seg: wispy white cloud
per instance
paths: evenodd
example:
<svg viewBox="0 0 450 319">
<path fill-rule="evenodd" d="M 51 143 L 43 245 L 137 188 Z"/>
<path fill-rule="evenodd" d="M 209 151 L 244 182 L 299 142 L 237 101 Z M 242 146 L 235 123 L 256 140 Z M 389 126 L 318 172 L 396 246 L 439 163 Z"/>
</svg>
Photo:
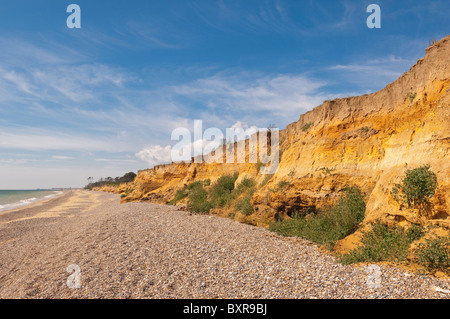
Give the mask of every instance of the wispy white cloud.
<svg viewBox="0 0 450 319">
<path fill-rule="evenodd" d="M 155 26 L 155 21 L 150 21 L 140 22 L 133 20 L 127 23 L 125 27 L 125 31 L 121 31 L 127 33 L 127 34 L 139 39 L 140 42 L 148 46 L 165 49 L 178 49 L 182 47 L 188 40 L 184 39 L 175 36 L 182 31 L 177 29 L 177 32 L 172 32 L 171 34 L 167 32 L 167 26 Z M 172 31 L 174 27 L 172 26 Z M 164 22 L 167 24 L 167 21 Z"/>
<path fill-rule="evenodd" d="M 0 35 L 0 46 L 3 50 L 0 50 L 0 60 L 3 65 L 14 66 L 18 67 L 41 66 L 63 65 L 77 63 L 82 63 L 87 61 L 88 57 L 80 51 L 74 49 L 70 46 L 63 45 L 55 41 L 51 41 L 44 37 L 36 36 L 35 40 L 33 41 L 21 39 L 20 37 L 15 37 Z"/>
<path fill-rule="evenodd" d="M 54 150 L 87 151 L 101 151 L 116 152 L 133 151 L 128 144 L 117 140 L 115 138 L 109 137 L 87 136 L 64 134 L 56 132 L 44 132 L 40 130 L 32 128 L 29 128 L 26 133 L 18 132 L 8 132 L 0 131 L 0 149 L 12 149 L 37 151 Z"/>
<path fill-rule="evenodd" d="M 10 94 L 11 98 L 15 92 L 15 100 L 26 102 L 30 96 L 39 101 L 49 101 L 62 105 L 67 104 L 67 101 L 78 102 L 88 100 L 96 100 L 98 103 L 98 98 L 105 94 L 104 90 L 114 88 L 122 88 L 124 84 L 133 78 L 120 70 L 103 65 L 95 64 L 83 64 L 83 65 L 43 67 L 39 68 L 31 67 L 28 69 L 19 68 L 7 69 L 3 66 L 0 70 L 0 76 L 5 81 L 9 82 Z"/>
<path fill-rule="evenodd" d="M 365 61 L 357 61 L 347 64 L 338 64 L 326 68 L 326 70 L 334 72 L 339 77 L 343 79 L 348 83 L 353 83 L 355 84 L 376 87 L 380 89 L 389 83 L 395 80 L 412 66 L 415 61 L 391 55 Z"/>
<path fill-rule="evenodd" d="M 171 88 L 173 94 L 190 99 L 195 103 L 201 103 L 210 111 L 214 111 L 225 116 L 233 121 L 242 120 L 249 122 L 247 116 L 251 117 L 260 123 L 268 118 L 275 118 L 289 124 L 300 115 L 318 105 L 331 96 L 323 91 L 327 83 L 323 81 L 317 81 L 305 75 L 297 75 L 279 74 L 271 76 L 257 74 L 237 73 L 235 74 L 219 74 L 206 78 L 199 79 L 190 83 Z"/>
<path fill-rule="evenodd" d="M 200 3 L 194 2 L 190 4 L 197 17 L 208 26 L 222 32 L 239 34 L 248 33 L 258 34 L 265 33 L 276 33 L 285 35 L 294 33 L 307 34 L 307 33 L 290 14 L 281 1 L 259 1 L 248 8 L 240 2 L 228 2 L 220 1 L 214 2 L 212 1 L 207 3 L 203 2 Z"/>
<path fill-rule="evenodd" d="M 54 155 L 53 157 L 52 155 L 52 159 L 59 160 L 69 160 L 73 159 L 73 157 L 67 156 L 58 155 Z"/>
<path fill-rule="evenodd" d="M 124 159 L 119 159 L 101 158 L 97 158 L 93 159 L 97 162 L 101 162 L 116 163 L 134 163 L 138 162 L 136 160 Z"/>
</svg>

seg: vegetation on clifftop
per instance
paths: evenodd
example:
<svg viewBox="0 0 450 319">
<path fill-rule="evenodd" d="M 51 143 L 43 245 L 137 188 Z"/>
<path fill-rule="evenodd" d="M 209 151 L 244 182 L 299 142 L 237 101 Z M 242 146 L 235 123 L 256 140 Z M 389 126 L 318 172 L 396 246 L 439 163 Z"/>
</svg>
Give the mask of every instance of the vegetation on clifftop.
<svg viewBox="0 0 450 319">
<path fill-rule="evenodd" d="M 112 177 L 102 178 L 95 182 L 93 182 L 93 177 L 89 177 L 88 179 L 88 183 L 85 187 L 85 189 L 91 190 L 96 187 L 109 186 L 117 186 L 121 184 L 126 183 L 133 182 L 136 176 L 137 175 L 133 172 L 128 172 L 121 177 L 117 177 L 113 178 Z"/>
</svg>

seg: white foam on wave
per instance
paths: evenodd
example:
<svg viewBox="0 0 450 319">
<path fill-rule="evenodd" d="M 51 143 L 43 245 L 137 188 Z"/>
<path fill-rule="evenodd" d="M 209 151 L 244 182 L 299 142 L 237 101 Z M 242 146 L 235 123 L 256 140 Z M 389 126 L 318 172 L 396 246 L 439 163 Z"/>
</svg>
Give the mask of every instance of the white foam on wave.
<svg viewBox="0 0 450 319">
<path fill-rule="evenodd" d="M 0 212 L 10 210 L 21 207 L 26 206 L 39 201 L 52 198 L 62 194 L 63 193 L 62 191 L 58 191 L 53 194 L 47 195 L 40 198 L 33 197 L 31 198 L 21 200 L 18 202 L 7 204 L 0 205 Z"/>
<path fill-rule="evenodd" d="M 38 199 L 35 197 L 31 197 L 33 198 L 23 199 L 25 200 L 20 200 L 20 203 L 31 203 L 36 200 Z"/>
<path fill-rule="evenodd" d="M 52 194 L 44 196 L 45 199 L 52 198 L 59 195 L 63 193 L 62 191 L 59 191 L 54 194 Z"/>
</svg>

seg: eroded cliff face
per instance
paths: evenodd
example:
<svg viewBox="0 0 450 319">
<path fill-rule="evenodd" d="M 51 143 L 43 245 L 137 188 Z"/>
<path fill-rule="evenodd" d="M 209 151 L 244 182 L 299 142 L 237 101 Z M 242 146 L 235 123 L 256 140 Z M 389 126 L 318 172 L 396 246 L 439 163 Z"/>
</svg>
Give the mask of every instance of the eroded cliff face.
<svg viewBox="0 0 450 319">
<path fill-rule="evenodd" d="M 326 101 L 280 132 L 280 161 L 278 169 L 267 184 L 256 191 L 251 201 L 256 213 L 249 216 L 235 215 L 236 219 L 260 226 L 267 225 L 276 218 L 290 216 L 293 212 L 308 213 L 333 203 L 346 185 L 356 185 L 367 194 L 365 224 L 377 219 L 393 223 L 433 223 L 445 228 L 450 229 L 450 35 L 426 49 L 426 56 L 421 59 L 407 72 L 394 82 L 374 94 Z M 209 179 L 213 182 L 223 175 L 239 172 L 237 183 L 246 176 L 256 179 L 258 184 L 267 178 L 258 171 L 258 164 L 191 164 L 162 165 L 149 170 L 140 171 L 134 183 L 112 190 L 123 194 L 123 201 L 147 200 L 164 203 L 173 198 L 176 191 L 193 181 Z M 423 165 L 429 165 L 438 178 L 438 189 L 432 201 L 433 209 L 425 215 L 419 215 L 417 210 L 404 208 L 390 195 L 393 185 L 401 181 L 405 173 L 405 167 L 412 169 Z M 285 186 L 280 190 L 280 180 Z"/>
</svg>

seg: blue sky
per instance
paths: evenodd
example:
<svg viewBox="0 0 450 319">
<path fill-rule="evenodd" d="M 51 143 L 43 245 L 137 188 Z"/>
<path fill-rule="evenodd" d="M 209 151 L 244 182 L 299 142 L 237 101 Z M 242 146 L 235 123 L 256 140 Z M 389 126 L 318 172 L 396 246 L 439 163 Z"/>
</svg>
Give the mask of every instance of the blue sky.
<svg viewBox="0 0 450 319">
<path fill-rule="evenodd" d="M 431 39 L 440 39 L 449 33 L 450 2 L 446 0 L 426 1 L 295 0 L 175 1 L 138 0 L 128 1 L 114 1 L 50 0 L 46 1 L 0 0 L 0 189 L 64 187 L 80 187 L 85 185 L 87 177 L 114 177 L 170 160 L 171 132 L 180 126 L 193 130 L 193 120 L 203 120 L 203 128 L 216 127 L 222 130 L 229 127 L 265 127 L 274 124 L 281 129 L 325 100 L 374 92 L 382 88 L 406 71 L 423 55 Z M 366 25 L 367 5 L 377 3 L 381 9 L 381 29 L 369 29 Z M 66 24 L 68 4 L 77 3 L 81 9 L 81 29 L 69 29 Z"/>
</svg>

